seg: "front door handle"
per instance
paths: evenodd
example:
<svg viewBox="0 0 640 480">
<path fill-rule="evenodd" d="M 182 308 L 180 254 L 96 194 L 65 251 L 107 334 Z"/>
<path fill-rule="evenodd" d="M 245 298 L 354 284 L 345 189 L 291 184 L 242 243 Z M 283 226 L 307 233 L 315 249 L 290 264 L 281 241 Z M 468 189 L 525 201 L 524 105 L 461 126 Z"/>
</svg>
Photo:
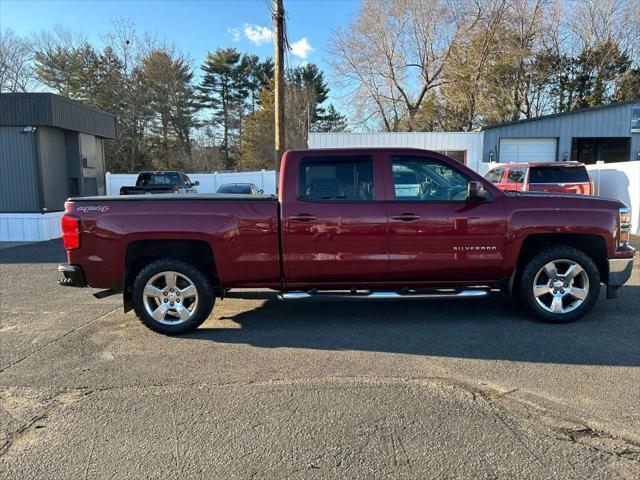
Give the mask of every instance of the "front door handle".
<svg viewBox="0 0 640 480">
<path fill-rule="evenodd" d="M 394 220 L 397 220 L 407 222 L 414 221 L 420 219 L 420 216 L 414 214 L 406 213 L 402 213 L 404 214 L 390 217 Z"/>
<path fill-rule="evenodd" d="M 296 221 L 300 221 L 305 222 L 315 220 L 317 219 L 317 217 L 313 215 L 307 214 L 300 214 L 298 215 L 294 215 L 290 217 L 289 216 L 289 220 Z"/>
</svg>

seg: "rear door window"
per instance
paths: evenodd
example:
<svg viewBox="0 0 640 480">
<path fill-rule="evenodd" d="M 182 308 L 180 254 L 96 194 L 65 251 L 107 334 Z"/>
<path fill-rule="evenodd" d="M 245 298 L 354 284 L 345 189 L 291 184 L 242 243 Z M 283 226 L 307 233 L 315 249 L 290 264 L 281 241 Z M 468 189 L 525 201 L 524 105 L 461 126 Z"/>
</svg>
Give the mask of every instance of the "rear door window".
<svg viewBox="0 0 640 480">
<path fill-rule="evenodd" d="M 589 183 L 589 177 L 585 167 L 549 166 L 544 167 L 530 167 L 529 182 L 531 184 L 538 184 L 547 183 L 551 184 L 566 183 Z"/>
<path fill-rule="evenodd" d="M 512 184 L 519 184 L 523 183 L 526 175 L 526 168 L 518 167 L 514 167 L 509 170 L 507 178 L 507 183 Z"/>
<path fill-rule="evenodd" d="M 303 159 L 300 165 L 299 186 L 299 200 L 326 202 L 357 201 L 373 201 L 374 195 L 373 161 L 371 157 L 364 156 L 356 157 L 320 157 Z"/>
</svg>

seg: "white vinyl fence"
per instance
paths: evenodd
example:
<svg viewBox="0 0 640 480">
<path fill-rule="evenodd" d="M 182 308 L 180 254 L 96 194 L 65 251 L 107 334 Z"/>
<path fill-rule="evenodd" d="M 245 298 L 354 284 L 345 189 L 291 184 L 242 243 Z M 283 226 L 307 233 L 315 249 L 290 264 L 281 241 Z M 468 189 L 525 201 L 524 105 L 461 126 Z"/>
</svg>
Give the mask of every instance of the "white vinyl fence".
<svg viewBox="0 0 640 480">
<path fill-rule="evenodd" d="M 275 171 L 263 171 L 243 172 L 213 173 L 189 173 L 187 174 L 192 181 L 199 181 L 200 183 L 197 188 L 199 193 L 215 193 L 220 185 L 227 183 L 253 183 L 267 194 L 275 194 L 276 190 L 276 178 Z M 137 174 L 116 174 L 106 173 L 106 191 L 107 195 L 119 195 L 120 186 L 129 186 L 134 185 L 137 178 Z"/>
<path fill-rule="evenodd" d="M 632 233 L 636 234 L 640 233 L 640 161 L 630 161 L 628 162 L 606 163 L 601 163 L 594 165 L 588 165 L 587 168 L 595 184 L 597 196 L 617 199 L 621 201 L 631 208 L 632 214 Z"/>
</svg>

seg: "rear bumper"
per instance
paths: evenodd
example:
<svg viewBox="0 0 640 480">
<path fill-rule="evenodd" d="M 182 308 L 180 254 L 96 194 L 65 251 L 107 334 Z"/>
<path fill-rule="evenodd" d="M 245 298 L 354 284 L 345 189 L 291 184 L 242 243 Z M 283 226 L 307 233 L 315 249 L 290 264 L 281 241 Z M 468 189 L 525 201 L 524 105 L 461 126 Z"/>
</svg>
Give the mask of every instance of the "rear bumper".
<svg viewBox="0 0 640 480">
<path fill-rule="evenodd" d="M 633 258 L 621 258 L 619 259 L 608 259 L 608 265 L 609 269 L 607 283 L 607 298 L 617 298 L 617 290 L 628 281 L 632 274 L 633 268 Z"/>
<path fill-rule="evenodd" d="M 82 269 L 78 266 L 70 265 L 64 264 L 66 265 L 58 265 L 58 284 L 63 286 L 80 287 L 85 287 L 87 286 L 84 275 Z"/>
</svg>

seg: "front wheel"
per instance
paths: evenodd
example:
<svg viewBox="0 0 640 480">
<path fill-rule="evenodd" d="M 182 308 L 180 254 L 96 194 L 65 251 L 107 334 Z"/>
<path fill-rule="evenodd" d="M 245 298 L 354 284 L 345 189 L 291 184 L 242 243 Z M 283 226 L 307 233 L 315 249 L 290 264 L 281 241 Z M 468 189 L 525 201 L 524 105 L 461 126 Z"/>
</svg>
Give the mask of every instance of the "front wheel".
<svg viewBox="0 0 640 480">
<path fill-rule="evenodd" d="M 538 318 L 549 323 L 566 323 L 574 321 L 588 313 L 594 305 L 598 298 L 600 289 L 600 275 L 597 267 L 591 258 L 585 253 L 580 250 L 567 246 L 550 246 L 541 251 L 527 262 L 522 271 L 519 284 L 520 297 L 529 311 Z"/>
<path fill-rule="evenodd" d="M 134 309 L 141 322 L 150 329 L 162 334 L 173 335 L 191 332 L 201 325 L 207 318 L 212 310 L 215 300 L 214 288 L 211 280 L 207 274 L 192 264 L 179 259 L 160 259 L 149 264 L 139 272 L 134 281 L 132 300 Z"/>
</svg>

